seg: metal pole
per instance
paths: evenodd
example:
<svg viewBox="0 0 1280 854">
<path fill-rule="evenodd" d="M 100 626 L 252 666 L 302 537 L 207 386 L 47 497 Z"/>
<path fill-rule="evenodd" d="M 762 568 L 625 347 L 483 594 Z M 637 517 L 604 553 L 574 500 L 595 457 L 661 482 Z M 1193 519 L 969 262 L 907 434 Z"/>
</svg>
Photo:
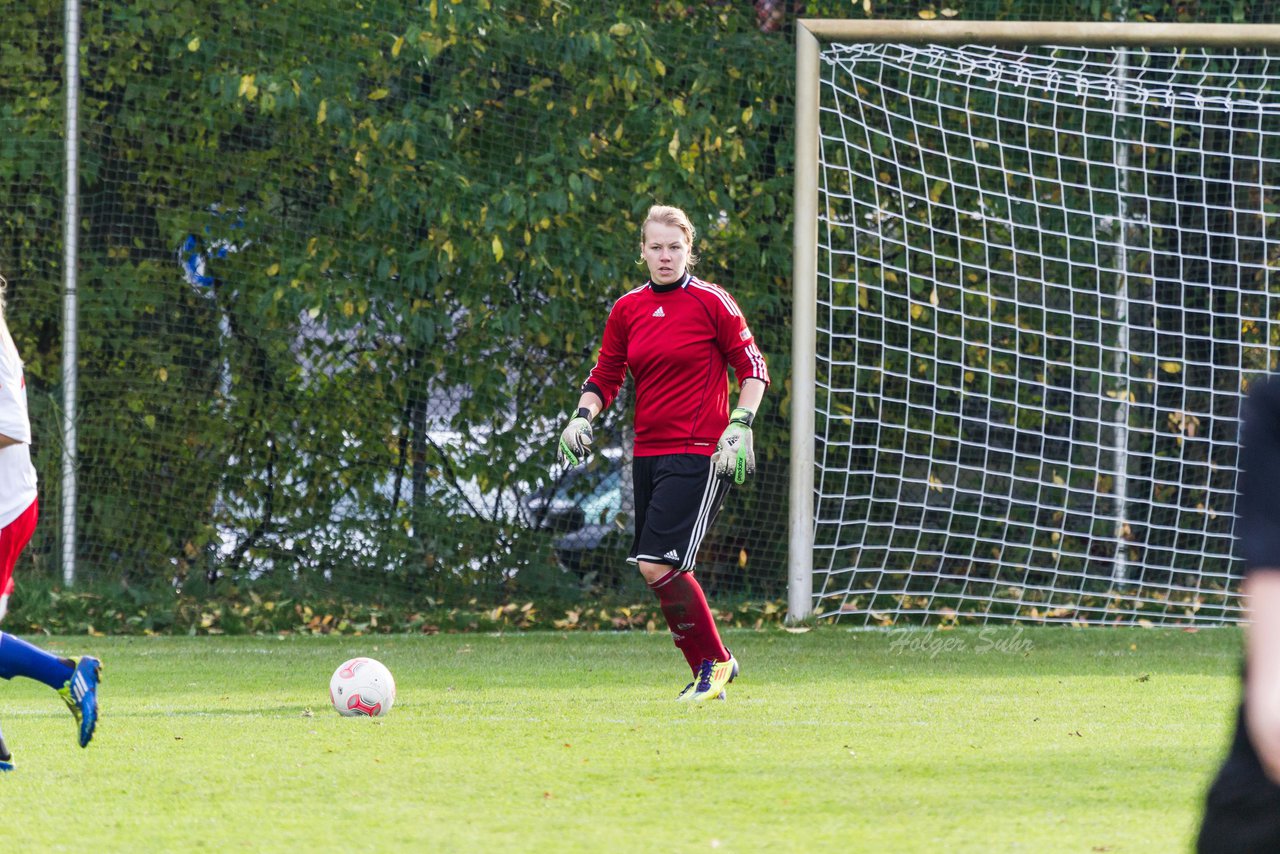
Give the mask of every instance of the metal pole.
<svg viewBox="0 0 1280 854">
<path fill-rule="evenodd" d="M 78 125 L 80 0 L 65 0 L 64 74 L 65 104 L 65 179 L 64 202 L 64 289 L 62 349 L 63 414 L 61 530 L 63 581 L 66 586 L 73 586 L 76 580 L 77 516 L 77 446 L 76 413 L 78 368 L 78 332 L 77 271 L 78 249 Z"/>
<path fill-rule="evenodd" d="M 798 622 L 813 612 L 814 472 L 816 316 L 818 223 L 819 90 L 819 42 L 801 21 L 797 26 L 796 81 L 796 149 L 795 170 L 792 353 L 791 393 L 792 397 L 790 475 L 788 620 Z"/>
</svg>

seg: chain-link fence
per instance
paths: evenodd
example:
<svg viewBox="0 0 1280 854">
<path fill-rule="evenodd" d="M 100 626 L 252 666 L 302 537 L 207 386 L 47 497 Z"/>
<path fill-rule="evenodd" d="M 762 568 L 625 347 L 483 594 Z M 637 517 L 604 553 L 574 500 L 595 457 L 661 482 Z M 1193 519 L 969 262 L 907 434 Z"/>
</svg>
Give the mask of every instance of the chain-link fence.
<svg viewBox="0 0 1280 854">
<path fill-rule="evenodd" d="M 97 4 L 81 8 L 76 362 L 75 561 L 64 555 L 64 245 L 64 4 L 34 0 L 0 18 L 0 269 L 10 282 L 10 323 L 26 362 L 44 518 L 21 572 L 56 579 L 73 562 L 78 584 L 182 587 L 251 582 L 364 597 L 585 596 L 638 584 L 623 560 L 630 535 L 625 400 L 600 421 L 596 462 L 571 477 L 552 469 L 554 439 L 592 362 L 610 303 L 645 277 L 635 262 L 642 213 L 655 201 L 685 207 L 700 230 L 701 276 L 729 288 L 749 319 L 775 379 L 756 425 L 758 477 L 731 495 L 700 556 L 701 579 L 713 595 L 777 599 L 785 590 L 793 98 L 792 20 L 806 4 L 782 2 L 380 2 L 374 5 L 232 0 L 207 7 L 160 0 Z M 1010 17 L 1262 20 L 1268 3 L 1160 4 L 1128 10 L 1092 3 L 983 3 L 809 2 L 804 14 L 828 17 Z"/>
</svg>

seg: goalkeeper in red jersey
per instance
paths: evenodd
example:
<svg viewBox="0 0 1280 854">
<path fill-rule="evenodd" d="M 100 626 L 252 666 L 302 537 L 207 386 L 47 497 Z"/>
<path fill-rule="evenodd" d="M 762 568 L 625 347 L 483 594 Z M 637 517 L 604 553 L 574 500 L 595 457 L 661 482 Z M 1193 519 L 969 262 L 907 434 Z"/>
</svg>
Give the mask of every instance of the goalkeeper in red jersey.
<svg viewBox="0 0 1280 854">
<path fill-rule="evenodd" d="M 1196 850 L 1202 853 L 1280 852 L 1280 507 L 1274 494 L 1280 479 L 1280 378 L 1271 378 L 1253 385 L 1243 407 L 1236 528 L 1237 550 L 1244 567 L 1243 591 L 1247 617 L 1242 690 L 1233 740 L 1227 756 L 1208 794 Z"/>
<path fill-rule="evenodd" d="M 724 688 L 738 674 L 738 663 L 723 645 L 703 591 L 692 574 L 699 547 L 732 483 L 741 483 L 755 470 L 751 425 L 770 379 L 765 361 L 736 302 L 724 288 L 693 277 L 695 231 L 687 215 L 677 207 L 652 206 L 641 228 L 641 261 L 648 266 L 649 281 L 618 298 L 607 317 L 597 363 L 583 385 L 578 410 L 563 431 L 559 446 L 561 463 L 574 466 L 587 457 L 592 439 L 591 420 L 614 401 L 629 368 L 635 383 L 635 435 L 633 469 L 635 533 L 629 556 L 656 595 L 673 637 L 693 673 L 693 680 L 677 697 L 682 701 L 698 702 L 724 696 Z M 727 368 L 732 366 L 740 387 L 737 405 L 730 411 Z"/>
</svg>

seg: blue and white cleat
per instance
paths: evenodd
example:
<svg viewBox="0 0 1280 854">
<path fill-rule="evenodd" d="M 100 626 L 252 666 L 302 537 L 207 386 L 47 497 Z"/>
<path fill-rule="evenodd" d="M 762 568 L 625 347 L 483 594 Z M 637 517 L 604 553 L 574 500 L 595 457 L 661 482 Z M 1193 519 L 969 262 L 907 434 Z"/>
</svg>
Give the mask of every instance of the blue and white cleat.
<svg viewBox="0 0 1280 854">
<path fill-rule="evenodd" d="M 2 733 L 0 735 L 0 772 L 10 771 L 14 770 L 14 764 L 10 753 L 3 739 Z"/>
<path fill-rule="evenodd" d="M 93 738 L 98 716 L 97 688 L 100 680 L 101 662 L 90 655 L 71 659 L 76 665 L 70 680 L 58 691 L 79 725 L 79 743 L 82 748 L 86 747 Z"/>
</svg>

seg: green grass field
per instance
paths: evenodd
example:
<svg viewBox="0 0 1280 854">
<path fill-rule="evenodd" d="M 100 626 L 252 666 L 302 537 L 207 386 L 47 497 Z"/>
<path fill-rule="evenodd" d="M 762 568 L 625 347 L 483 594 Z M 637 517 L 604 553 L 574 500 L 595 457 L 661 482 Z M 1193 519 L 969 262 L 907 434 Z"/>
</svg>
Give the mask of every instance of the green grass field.
<svg viewBox="0 0 1280 854">
<path fill-rule="evenodd" d="M 863 632 L 824 627 L 806 633 L 734 631 L 725 637 L 744 667 L 726 702 L 687 708 L 671 699 L 683 685 L 682 662 L 666 634 L 618 633 L 348 637 L 53 638 L 42 643 L 64 653 L 94 651 L 104 659 L 103 716 L 95 742 L 85 751 L 75 745 L 73 720 L 51 690 L 25 679 L 0 684 L 0 721 L 19 768 L 0 777 L 6 851 L 885 851 L 1169 852 L 1189 849 L 1203 793 L 1226 745 L 1236 696 L 1239 631 L 1017 629 Z M 339 718 L 327 704 L 327 680 L 338 663 L 358 653 L 381 658 L 397 676 L 396 708 L 382 720 Z"/>
</svg>

